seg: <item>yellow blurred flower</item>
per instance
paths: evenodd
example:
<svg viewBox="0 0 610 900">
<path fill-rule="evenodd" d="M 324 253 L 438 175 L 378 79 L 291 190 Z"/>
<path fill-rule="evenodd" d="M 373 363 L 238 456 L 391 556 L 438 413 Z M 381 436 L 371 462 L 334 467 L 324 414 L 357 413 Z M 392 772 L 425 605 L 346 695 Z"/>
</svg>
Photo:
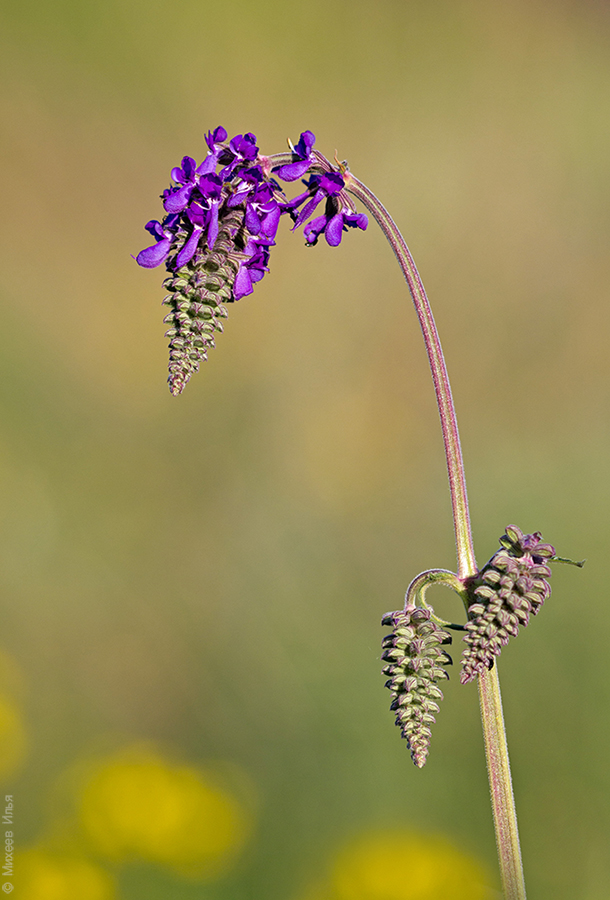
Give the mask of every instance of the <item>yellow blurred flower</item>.
<svg viewBox="0 0 610 900">
<path fill-rule="evenodd" d="M 243 844 L 248 830 L 249 818 L 241 804 L 225 790 L 218 787 L 210 777 L 195 767 L 172 765 L 149 748 L 135 747 L 107 759 L 98 765 L 89 777 L 82 793 L 80 811 L 82 824 L 92 844 L 99 853 L 116 861 L 137 858 L 163 864 L 183 875 L 191 877 L 214 877 L 223 871 Z"/>
<path fill-rule="evenodd" d="M 25 727 L 18 700 L 24 693 L 23 676 L 15 660 L 7 653 L 0 649 L 0 779 L 5 780 L 16 772 L 26 757 L 27 749 L 27 740 Z"/>
<path fill-rule="evenodd" d="M 73 856 L 65 856 L 39 850 L 30 850 L 17 854 L 15 862 L 15 891 L 20 900 L 115 900 L 116 894 L 113 880 L 107 872 L 87 860 Z"/>
<path fill-rule="evenodd" d="M 407 831 L 394 830 L 385 832 L 376 832 L 362 836 L 352 842 L 337 855 L 328 882 L 318 885 L 305 896 L 304 900 L 488 900 L 492 896 L 486 871 L 476 859 L 460 851 L 442 836 L 429 836 Z"/>
<path fill-rule="evenodd" d="M 4 696 L 0 695 L 0 778 L 4 778 L 14 773 L 24 759 L 26 752 L 26 737 L 22 718 L 19 710 L 15 703 Z"/>
</svg>

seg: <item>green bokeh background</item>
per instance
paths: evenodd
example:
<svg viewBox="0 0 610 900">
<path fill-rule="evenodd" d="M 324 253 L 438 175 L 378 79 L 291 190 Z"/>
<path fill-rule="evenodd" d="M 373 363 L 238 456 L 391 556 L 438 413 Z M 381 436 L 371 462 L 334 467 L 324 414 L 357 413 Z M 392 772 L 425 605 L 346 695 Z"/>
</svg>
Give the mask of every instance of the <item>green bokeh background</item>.
<svg viewBox="0 0 610 900">
<path fill-rule="evenodd" d="M 389 207 L 411 247 L 435 309 L 458 406 L 478 561 L 489 558 L 507 522 L 541 532 L 566 556 L 589 558 L 585 570 L 556 569 L 551 602 L 518 641 L 505 650 L 500 667 L 529 892 L 538 900 L 601 900 L 610 896 L 610 788 L 605 573 L 609 532 L 610 256 L 610 6 L 600 0 L 409 0 L 211 3 L 206 0 L 3 0 L 0 43 L 3 209 L 0 246 L 0 528 L 1 644 L 21 671 L 30 756 L 3 787 L 16 795 L 16 840 L 33 844 L 54 814 L 54 787 L 65 769 L 101 745 L 148 739 L 195 765 L 217 759 L 245 770 L 259 797 L 256 833 L 231 874 L 211 884 L 190 883 L 154 867 L 130 867 L 119 876 L 122 899 L 288 900 L 321 874 L 333 849 L 359 830 L 389 825 L 443 833 L 493 868 L 495 855 L 475 687 L 449 682 L 426 769 L 415 770 L 393 724 L 380 670 L 380 616 L 400 605 L 409 579 L 425 568 L 456 566 L 438 416 L 416 318 L 391 252 L 376 229 L 350 233 L 340 248 L 309 249 L 284 226 L 264 284 L 235 307 L 210 359 L 179 399 L 167 392 L 159 271 L 140 270 L 130 257 L 148 244 L 142 225 L 162 212 L 158 196 L 184 153 L 203 158 L 203 132 L 222 123 L 231 134 L 253 130 L 264 152 L 277 152 L 308 127 L 327 156 L 337 152 Z M 442 615 L 459 616 L 457 602 L 440 590 L 432 597 Z"/>
</svg>

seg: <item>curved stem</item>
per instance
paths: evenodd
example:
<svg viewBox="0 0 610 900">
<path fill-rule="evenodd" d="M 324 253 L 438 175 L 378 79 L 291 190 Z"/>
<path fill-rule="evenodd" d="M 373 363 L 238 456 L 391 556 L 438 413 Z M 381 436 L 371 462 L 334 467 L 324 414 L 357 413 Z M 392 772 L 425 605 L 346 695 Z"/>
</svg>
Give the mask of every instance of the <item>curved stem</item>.
<svg viewBox="0 0 610 900">
<path fill-rule="evenodd" d="M 475 574 L 477 570 L 472 539 L 463 461 L 456 417 L 448 375 L 438 334 L 428 299 L 421 279 L 405 241 L 388 212 L 369 189 L 348 172 L 345 176 L 346 189 L 362 202 L 377 221 L 393 249 L 408 285 L 416 309 L 427 350 L 439 409 L 448 469 L 455 530 L 459 579 L 464 579 Z M 526 895 L 508 753 L 497 667 L 478 677 L 479 696 L 494 823 L 501 875 L 506 900 L 526 900 Z"/>
<path fill-rule="evenodd" d="M 447 371 L 437 330 L 429 302 L 420 276 L 404 239 L 387 210 L 366 186 L 341 166 L 341 172 L 345 181 L 345 190 L 361 201 L 377 222 L 391 245 L 408 285 L 422 330 L 432 374 L 441 423 L 448 470 L 456 542 L 458 569 L 456 581 L 460 583 L 477 573 L 470 523 L 464 468 L 455 410 Z M 478 681 L 481 714 L 495 830 L 503 888 L 506 900 L 526 900 L 517 824 L 497 668 L 491 670 L 479 676 Z M 268 175 L 275 168 L 293 161 L 292 152 L 258 158 Z M 317 151 L 313 151 L 311 170 L 328 171 L 333 169 L 332 164 Z M 423 573 L 410 585 L 410 591 L 423 586 L 417 580 L 430 574 Z M 439 582 L 449 583 L 448 573 L 441 574 L 436 570 Z"/>
<path fill-rule="evenodd" d="M 457 553 L 458 575 L 461 579 L 474 575 L 477 570 L 472 540 L 464 469 L 459 434 L 449 380 L 440 342 L 431 308 L 420 276 L 404 239 L 387 210 L 365 185 L 348 172 L 344 176 L 347 190 L 360 200 L 377 221 L 393 249 L 408 285 L 418 317 L 429 359 L 441 422 L 449 477 Z"/>
<path fill-rule="evenodd" d="M 415 606 L 422 606 L 431 610 L 433 620 L 442 627 L 446 627 L 456 630 L 465 630 L 464 626 L 441 619 L 435 615 L 425 598 L 426 593 L 429 587 L 434 584 L 444 585 L 459 595 L 467 609 L 467 595 L 462 581 L 452 572 L 442 569 L 432 569 L 421 573 L 413 579 L 407 589 L 405 597 L 405 609 Z"/>
</svg>

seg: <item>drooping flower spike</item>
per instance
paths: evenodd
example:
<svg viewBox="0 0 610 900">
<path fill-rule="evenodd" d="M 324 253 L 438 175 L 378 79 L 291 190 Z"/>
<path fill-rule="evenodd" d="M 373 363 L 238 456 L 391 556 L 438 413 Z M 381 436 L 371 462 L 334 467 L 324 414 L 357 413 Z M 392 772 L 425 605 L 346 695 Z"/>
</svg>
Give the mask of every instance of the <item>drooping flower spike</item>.
<svg viewBox="0 0 610 900">
<path fill-rule="evenodd" d="M 269 270 L 269 260 L 281 217 L 287 215 L 292 218 L 295 228 L 305 223 L 322 202 L 326 201 L 325 213 L 305 227 L 306 244 L 313 245 L 323 233 L 330 246 L 338 246 L 344 231 L 353 226 L 365 230 L 368 220 L 364 214 L 358 214 L 346 193 L 344 175 L 314 149 L 315 135 L 310 131 L 303 132 L 285 164 L 274 165 L 274 158 L 260 156 L 255 134 L 239 134 L 229 140 L 225 129 L 221 126 L 206 134 L 208 154 L 200 165 L 188 155 L 171 171 L 172 183 L 162 194 L 166 216 L 162 222 L 153 220 L 145 226 L 157 243 L 139 252 L 136 259 L 139 265 L 150 269 L 164 263 L 171 276 L 164 282 L 169 293 L 164 302 L 170 308 L 165 320 L 169 325 L 170 350 L 169 383 L 171 394 L 179 394 L 214 344 L 213 332 L 222 330 L 220 319 L 228 315 L 224 303 L 236 301 L 252 293 L 255 285 Z M 306 191 L 293 201 L 288 201 L 274 175 L 288 182 L 297 180 L 310 171 L 312 176 L 305 183 Z"/>
</svg>

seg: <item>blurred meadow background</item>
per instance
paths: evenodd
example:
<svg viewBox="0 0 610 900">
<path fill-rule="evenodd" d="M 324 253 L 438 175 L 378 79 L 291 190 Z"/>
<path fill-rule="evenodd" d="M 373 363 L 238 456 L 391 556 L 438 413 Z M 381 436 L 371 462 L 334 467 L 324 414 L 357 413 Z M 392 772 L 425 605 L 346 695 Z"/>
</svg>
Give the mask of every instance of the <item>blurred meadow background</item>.
<svg viewBox="0 0 610 900">
<path fill-rule="evenodd" d="M 308 3 L 192 0 L 2 0 L 0 37 L 2 168 L 0 447 L 0 794 L 14 797 L 15 886 L 21 900 L 472 900 L 499 896 L 476 688 L 448 683 L 426 768 L 416 770 L 395 727 L 380 669 L 381 615 L 400 606 L 410 578 L 427 567 L 456 567 L 440 426 L 416 317 L 393 255 L 373 223 L 366 234 L 351 231 L 339 248 L 309 248 L 282 223 L 269 274 L 253 295 L 234 305 L 216 349 L 179 399 L 167 392 L 161 270 L 139 270 L 131 256 L 152 242 L 142 226 L 163 212 L 158 196 L 184 154 L 204 158 L 203 132 L 222 123 L 231 134 L 253 130 L 263 153 L 277 152 L 311 128 L 323 153 L 339 156 L 383 200 L 404 232 L 431 297 L 452 378 L 462 437 L 478 560 L 487 560 L 508 522 L 541 532 L 565 556 L 588 559 L 585 569 L 555 568 L 552 597 L 537 620 L 503 654 L 500 667 L 528 887 L 536 900 L 606 900 L 610 895 L 609 677 L 605 636 L 610 493 L 610 6 L 601 0 L 312 0 Z M 441 616 L 461 617 L 458 599 L 439 589 L 429 594 Z"/>
</svg>

